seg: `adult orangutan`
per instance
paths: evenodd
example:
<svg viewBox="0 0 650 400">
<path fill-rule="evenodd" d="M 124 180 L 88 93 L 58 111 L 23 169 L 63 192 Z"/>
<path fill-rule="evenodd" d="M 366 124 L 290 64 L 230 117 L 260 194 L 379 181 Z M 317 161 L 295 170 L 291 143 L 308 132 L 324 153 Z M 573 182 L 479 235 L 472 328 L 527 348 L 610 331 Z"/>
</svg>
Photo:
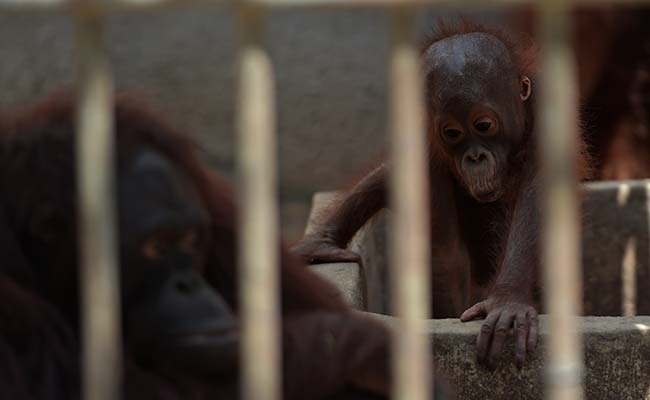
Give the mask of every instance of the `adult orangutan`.
<svg viewBox="0 0 650 400">
<path fill-rule="evenodd" d="M 536 87 L 534 48 L 526 41 L 512 41 L 502 32 L 468 24 L 456 28 L 444 27 L 426 44 L 422 53 L 422 66 L 426 79 L 427 126 L 430 143 L 429 171 L 431 224 L 431 250 L 434 280 L 433 313 L 437 318 L 456 317 L 460 314 L 456 300 L 463 290 L 462 276 L 469 273 L 471 285 L 468 301 L 480 300 L 461 314 L 461 321 L 485 318 L 477 340 L 478 361 L 492 368 L 510 329 L 514 327 L 516 364 L 521 368 L 528 352 L 535 350 L 538 333 L 538 311 L 536 295 L 539 258 L 538 239 L 540 233 L 539 186 L 539 170 L 536 155 L 537 128 L 535 122 L 534 100 Z M 386 186 L 387 165 L 382 165 L 360 181 L 323 222 L 317 232 L 305 237 L 293 250 L 312 263 L 360 260 L 358 255 L 345 249 L 351 238 L 369 218 L 387 205 Z M 587 170 L 581 141 L 577 173 L 583 177 Z"/>
<path fill-rule="evenodd" d="M 614 180 L 650 178 L 650 26 L 647 22 L 650 17 L 650 11 L 646 8 L 623 7 L 619 5 L 601 5 L 597 7 L 578 7 L 572 12 L 573 38 L 577 68 L 577 79 L 581 102 L 583 124 L 585 128 L 585 139 L 592 157 L 595 179 Z M 509 23 L 516 29 L 533 35 L 537 26 L 534 11 L 528 7 L 512 12 Z"/>
<path fill-rule="evenodd" d="M 194 143 L 130 100 L 120 97 L 115 106 L 117 196 L 119 216 L 119 246 L 125 352 L 125 397 L 131 399 L 237 399 L 238 330 L 237 326 L 236 213 L 229 188 L 200 162 Z M 74 137 L 75 105 L 68 96 L 56 95 L 45 102 L 0 122 L 0 334 L 0 391 L 7 399 L 79 399 L 79 325 L 77 217 Z M 335 294 L 335 289 L 308 271 L 299 261 L 283 251 L 281 268 L 284 399 L 384 399 L 390 386 L 388 367 L 388 335 L 382 325 L 351 312 Z"/>
</svg>

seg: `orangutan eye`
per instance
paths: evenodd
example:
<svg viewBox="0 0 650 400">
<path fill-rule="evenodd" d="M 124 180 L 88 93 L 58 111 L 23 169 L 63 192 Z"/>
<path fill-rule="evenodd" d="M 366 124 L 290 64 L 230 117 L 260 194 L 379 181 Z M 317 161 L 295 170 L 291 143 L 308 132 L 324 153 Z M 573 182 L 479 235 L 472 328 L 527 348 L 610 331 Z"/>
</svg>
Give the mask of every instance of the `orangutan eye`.
<svg viewBox="0 0 650 400">
<path fill-rule="evenodd" d="M 489 117 L 481 117 L 474 122 L 474 126 L 477 131 L 481 133 L 488 134 L 494 132 L 496 125 L 495 121 L 491 118 Z"/>
<path fill-rule="evenodd" d="M 492 124 L 492 123 L 487 121 L 485 122 L 478 122 L 475 127 L 476 127 L 476 129 L 482 132 L 486 132 L 491 128 Z"/>
<path fill-rule="evenodd" d="M 200 243 L 200 237 L 199 233 L 195 228 L 181 231 L 176 230 L 168 231 L 163 230 L 159 231 L 147 238 L 141 249 L 143 255 L 146 259 L 153 260 L 160 260 L 165 254 L 166 250 L 180 250 L 184 252 L 193 254 L 198 251 Z"/>
<path fill-rule="evenodd" d="M 164 244 L 160 239 L 160 237 L 153 236 L 145 241 L 144 245 L 142 247 L 142 253 L 145 258 L 149 260 L 159 260 L 163 252 L 163 248 Z"/>
<path fill-rule="evenodd" d="M 449 126 L 447 127 L 443 127 L 442 132 L 445 139 L 449 142 L 450 142 L 454 143 L 459 141 L 463 135 L 463 131 L 453 126 Z"/>
</svg>

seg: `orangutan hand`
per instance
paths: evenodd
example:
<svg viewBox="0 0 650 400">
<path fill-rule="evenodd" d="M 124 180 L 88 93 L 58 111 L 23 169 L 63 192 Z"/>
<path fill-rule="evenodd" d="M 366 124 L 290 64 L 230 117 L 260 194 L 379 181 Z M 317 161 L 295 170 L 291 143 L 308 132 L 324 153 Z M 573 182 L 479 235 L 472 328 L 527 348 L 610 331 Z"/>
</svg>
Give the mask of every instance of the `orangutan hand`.
<svg viewBox="0 0 650 400">
<path fill-rule="evenodd" d="M 340 247 L 332 240 L 325 237 L 314 235 L 308 235 L 295 245 L 291 247 L 290 251 L 299 256 L 306 262 L 310 264 L 332 263 L 341 262 L 352 262 L 359 263 L 361 260 L 360 256 L 356 253 Z"/>
<path fill-rule="evenodd" d="M 511 328 L 515 337 L 515 360 L 517 367 L 521 369 L 525 361 L 527 353 L 534 352 L 537 344 L 538 332 L 538 314 L 533 305 L 526 302 L 510 300 L 494 296 L 490 296 L 485 300 L 478 303 L 466 310 L 461 317 L 462 323 L 479 318 L 486 318 L 480 330 L 477 340 L 477 359 L 480 365 L 484 365 L 491 369 L 495 368 L 496 359 L 502 350 L 503 344 Z"/>
</svg>

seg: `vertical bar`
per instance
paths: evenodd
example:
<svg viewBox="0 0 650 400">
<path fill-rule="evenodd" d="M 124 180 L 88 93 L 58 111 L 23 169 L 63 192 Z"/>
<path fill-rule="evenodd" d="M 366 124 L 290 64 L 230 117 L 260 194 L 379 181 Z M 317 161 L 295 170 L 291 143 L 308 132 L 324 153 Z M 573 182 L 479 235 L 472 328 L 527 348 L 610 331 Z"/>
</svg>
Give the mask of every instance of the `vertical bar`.
<svg viewBox="0 0 650 400">
<path fill-rule="evenodd" d="M 422 400 L 431 398 L 431 348 L 424 330 L 424 321 L 430 314 L 429 221 L 427 205 L 428 183 L 426 178 L 427 152 L 424 124 L 424 114 L 420 57 L 414 45 L 415 31 L 414 13 L 410 10 L 396 9 L 393 16 L 393 44 L 391 56 L 391 144 L 393 168 L 391 176 L 390 189 L 391 208 L 394 212 L 391 246 L 392 289 L 394 310 L 398 318 L 398 327 L 394 339 L 393 375 L 395 379 L 393 398 L 400 400 Z"/>
<path fill-rule="evenodd" d="M 646 215 L 649 237 L 650 235 L 650 180 L 646 180 L 645 184 L 646 206 Z M 650 246 L 648 246 L 649 251 L 647 255 L 649 262 L 650 260 Z"/>
<path fill-rule="evenodd" d="M 627 238 L 621 264 L 621 276 L 622 280 L 621 301 L 621 311 L 623 316 L 636 316 L 637 283 L 636 279 L 637 269 L 637 252 L 636 239 L 633 235 Z M 632 189 L 629 183 L 621 183 L 617 192 L 617 203 L 620 208 L 627 206 Z"/>
<path fill-rule="evenodd" d="M 77 115 L 77 175 L 79 204 L 80 282 L 83 335 L 83 398 L 90 400 L 115 400 L 121 397 L 122 358 L 118 260 L 116 254 L 115 190 L 114 186 L 113 85 L 108 57 L 102 37 L 102 19 L 93 11 L 91 2 L 78 2 L 76 13 L 78 50 L 79 54 L 79 85 Z"/>
<path fill-rule="evenodd" d="M 240 11 L 240 18 L 243 40 L 241 51 L 239 93 L 239 162 L 241 214 L 241 237 L 239 241 L 239 259 L 240 305 L 243 329 L 242 352 L 242 395 L 245 400 L 276 400 L 281 398 L 279 299 L 278 266 L 279 262 L 278 241 L 278 209 L 276 195 L 276 163 L 274 81 L 271 61 L 261 44 L 263 18 L 258 9 L 244 3 Z"/>
<path fill-rule="evenodd" d="M 540 148 L 542 179 L 544 183 L 543 212 L 544 217 L 543 250 L 545 293 L 545 302 L 549 317 L 550 334 L 548 342 L 548 353 L 546 377 L 546 398 L 554 400 L 578 400 L 583 398 L 582 382 L 583 378 L 582 339 L 579 333 L 577 316 L 580 312 L 581 279 L 579 245 L 579 224 L 576 169 L 576 141 L 578 132 L 575 72 L 572 50 L 569 40 L 570 22 L 567 5 L 563 0 L 551 0 L 541 3 L 542 75 L 543 83 L 539 113 L 541 117 Z"/>
<path fill-rule="evenodd" d="M 622 269 L 621 273 L 622 279 L 622 316 L 636 316 L 637 292 L 637 283 L 636 279 L 637 271 L 637 263 L 636 256 L 637 250 L 636 241 L 636 237 L 632 236 L 627 239 L 622 260 Z"/>
</svg>

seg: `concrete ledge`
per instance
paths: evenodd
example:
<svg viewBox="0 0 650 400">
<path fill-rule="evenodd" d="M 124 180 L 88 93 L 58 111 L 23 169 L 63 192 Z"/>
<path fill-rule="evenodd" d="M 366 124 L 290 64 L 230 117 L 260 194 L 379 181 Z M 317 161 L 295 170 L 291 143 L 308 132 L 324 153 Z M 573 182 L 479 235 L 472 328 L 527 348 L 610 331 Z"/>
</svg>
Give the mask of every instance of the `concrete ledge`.
<svg viewBox="0 0 650 400">
<path fill-rule="evenodd" d="M 356 263 L 333 263 L 329 264 L 319 264 L 310 266 L 311 270 L 328 281 L 338 288 L 346 301 L 355 309 L 364 310 L 366 306 L 364 301 L 365 297 L 362 284 L 363 280 L 360 266 Z"/>
<path fill-rule="evenodd" d="M 447 375 L 461 400 L 478 400 L 530 400 L 543 398 L 543 360 L 545 352 L 545 342 L 549 332 L 547 315 L 540 317 L 540 343 L 537 351 L 520 372 L 514 365 L 513 347 L 512 340 L 508 340 L 506 352 L 501 357 L 496 371 L 491 372 L 479 366 L 476 362 L 475 343 L 482 321 L 463 323 L 456 319 L 428 320 L 426 329 L 431 338 L 436 365 Z M 650 317 L 579 317 L 584 340 L 586 359 L 585 393 L 588 400 L 650 400 Z M 396 322 L 395 318 L 376 314 L 366 313 L 392 326 Z"/>
<path fill-rule="evenodd" d="M 621 315 L 624 308 L 633 314 L 650 315 L 650 284 L 650 250 L 648 246 L 650 242 L 648 206 L 650 202 L 650 180 L 615 182 L 595 182 L 584 185 L 586 194 L 583 210 L 582 248 L 584 281 L 583 306 L 586 315 L 611 316 Z M 364 299 L 359 304 L 366 304 L 363 310 L 383 313 L 387 311 L 390 294 L 387 279 L 389 271 L 385 256 L 387 223 L 386 212 L 381 212 L 368 222 L 352 241 L 350 247 L 362 256 L 363 266 L 352 267 L 361 272 L 350 275 L 344 279 L 330 278 L 334 283 L 345 282 L 340 288 L 346 298 L 352 298 L 362 292 Z M 313 231 L 321 214 L 339 196 L 341 192 L 322 192 L 315 194 L 307 232 Z M 633 284 L 632 290 L 626 293 L 623 289 L 624 271 Z M 351 268 L 346 266 L 341 271 Z M 330 267 L 331 272 L 336 268 Z"/>
</svg>

